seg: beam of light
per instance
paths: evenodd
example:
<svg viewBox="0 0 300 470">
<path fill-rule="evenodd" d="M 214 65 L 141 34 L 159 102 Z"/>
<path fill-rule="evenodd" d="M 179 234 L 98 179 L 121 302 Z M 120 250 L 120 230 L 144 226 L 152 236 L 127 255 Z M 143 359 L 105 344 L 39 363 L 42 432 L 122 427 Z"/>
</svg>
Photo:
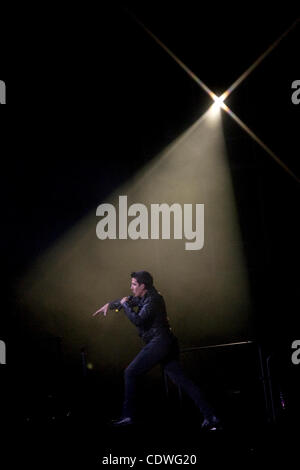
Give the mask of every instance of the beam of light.
<svg viewBox="0 0 300 470">
<path fill-rule="evenodd" d="M 219 97 L 213 93 L 212 92 L 212 96 L 211 96 L 214 101 L 214 103 L 212 106 L 211 110 L 217 112 L 221 109 L 225 109 L 224 98 L 225 100 L 224 94 Z"/>
<path fill-rule="evenodd" d="M 220 113 L 212 120 L 209 111 L 165 149 L 113 192 L 106 201 L 118 208 L 119 195 L 127 195 L 129 204 L 143 203 L 150 210 L 151 203 L 182 204 L 195 204 L 200 202 L 205 205 L 205 240 L 203 249 L 193 252 L 184 250 L 184 239 L 174 239 L 175 222 L 172 216 L 172 235 L 170 239 L 116 239 L 98 240 L 95 231 L 97 220 L 94 210 L 73 227 L 42 254 L 18 283 L 16 297 L 32 322 L 51 335 L 63 337 L 64 348 L 67 352 L 68 361 L 77 361 L 77 354 L 83 344 L 88 348 L 89 354 L 88 362 L 94 365 L 94 370 L 106 374 L 119 373 L 130 362 L 140 346 L 139 339 L 131 324 L 122 313 L 111 312 L 106 318 L 92 319 L 91 314 L 105 302 L 129 294 L 129 272 L 140 267 L 153 272 L 156 285 L 165 297 L 173 328 L 180 333 L 180 338 L 185 344 L 193 346 L 209 339 L 213 343 L 243 339 L 250 336 L 252 307 L 247 268 L 229 166 Z M 201 303 L 201 313 L 198 307 Z"/>
<path fill-rule="evenodd" d="M 296 25 L 299 21 L 299 18 L 257 59 L 224 93 L 219 97 L 201 80 L 160 40 L 134 15 L 130 12 L 128 12 L 133 19 L 168 53 L 168 55 L 172 57 L 204 91 L 206 91 L 214 102 L 214 105 L 210 108 L 211 116 L 216 115 L 221 107 L 225 111 L 250 135 L 274 160 L 291 176 L 298 182 L 300 182 L 299 178 L 293 173 L 267 145 L 263 143 L 261 139 L 254 134 L 254 132 L 235 115 L 224 102 L 232 91 L 258 66 L 261 62 L 281 41 Z"/>
<path fill-rule="evenodd" d="M 264 52 L 234 83 L 226 90 L 222 96 L 225 95 L 225 99 L 238 87 L 261 62 L 272 52 L 285 37 L 289 34 L 299 21 L 299 19 L 298 19 Z"/>
<path fill-rule="evenodd" d="M 152 163 L 151 166 L 153 168 L 155 167 L 156 163 L 160 161 L 161 156 L 166 156 L 169 152 L 173 151 L 176 147 L 186 139 L 197 129 L 201 122 L 206 120 L 206 119 L 210 117 L 211 106 L 209 109 L 200 116 L 194 124 L 193 124 L 185 131 L 171 142 L 168 146 L 164 148 L 162 152 L 160 152 Z M 218 106 L 218 110 L 220 109 Z"/>
</svg>

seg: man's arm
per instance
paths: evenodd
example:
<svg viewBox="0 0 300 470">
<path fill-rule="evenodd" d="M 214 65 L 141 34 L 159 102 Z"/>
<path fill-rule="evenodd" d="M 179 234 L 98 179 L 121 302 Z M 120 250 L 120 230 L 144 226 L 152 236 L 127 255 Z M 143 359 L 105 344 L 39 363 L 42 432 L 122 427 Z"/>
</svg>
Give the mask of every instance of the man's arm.
<svg viewBox="0 0 300 470">
<path fill-rule="evenodd" d="M 119 310 L 121 307 L 121 299 L 118 299 L 109 303 L 109 309 L 113 310 L 116 309 L 114 310 Z"/>
<path fill-rule="evenodd" d="M 124 299 L 119 299 L 112 302 L 106 304 L 98 310 L 92 315 L 93 317 L 99 315 L 97 314 L 103 313 L 105 317 L 106 316 L 108 309 L 116 310 L 117 311 L 124 307 L 122 302 L 120 301 Z M 134 306 L 138 305 L 139 301 L 138 297 L 129 296 L 128 299 L 128 304 L 133 307 Z"/>
<path fill-rule="evenodd" d="M 126 315 L 132 323 L 136 326 L 141 326 L 153 318 L 155 314 L 160 307 L 157 300 L 149 297 L 145 302 L 141 310 L 137 314 L 131 307 L 133 306 L 126 300 L 123 304 L 123 308 Z"/>
<path fill-rule="evenodd" d="M 105 317 L 106 315 L 109 307 L 109 303 L 107 303 L 91 315 L 94 317 L 101 313 L 103 313 Z"/>
<path fill-rule="evenodd" d="M 109 308 L 112 309 L 119 310 L 124 307 L 122 306 L 125 304 L 121 303 L 121 300 L 123 299 L 118 299 L 114 301 L 109 303 Z M 129 296 L 127 301 L 130 306 L 133 307 L 138 305 L 140 300 L 139 297 Z"/>
</svg>

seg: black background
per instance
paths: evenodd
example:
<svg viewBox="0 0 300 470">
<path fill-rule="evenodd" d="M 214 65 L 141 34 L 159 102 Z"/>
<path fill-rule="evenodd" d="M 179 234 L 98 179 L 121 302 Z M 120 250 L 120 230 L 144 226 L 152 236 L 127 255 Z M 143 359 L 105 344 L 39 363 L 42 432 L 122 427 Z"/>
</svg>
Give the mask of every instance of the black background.
<svg viewBox="0 0 300 470">
<path fill-rule="evenodd" d="M 67 12 L 58 7 L 20 7 L 16 13 L 8 12 L 8 27 L 2 29 L 0 77 L 7 85 L 7 106 L 1 109 L 1 203 L 2 289 L 1 339 L 10 345 L 15 337 L 22 336 L 23 321 L 15 312 L 14 286 L 27 266 L 71 226 L 99 202 L 99 185 L 103 198 L 141 167 L 207 110 L 211 103 L 210 98 L 145 32 L 134 20 L 128 11 L 132 12 L 216 94 L 222 94 L 297 18 L 295 12 L 272 7 L 272 12 L 263 13 L 259 8 L 247 4 L 231 10 L 211 5 L 206 12 L 197 1 L 177 5 L 151 2 L 129 2 L 122 5 L 91 7 L 72 6 Z M 298 326 L 298 243 L 299 183 L 282 168 L 223 112 L 223 125 L 248 266 L 255 311 L 256 338 L 268 352 L 276 352 L 279 374 L 284 374 L 284 382 L 294 414 L 297 409 L 297 366 L 291 364 L 291 342 L 300 337 Z M 291 104 L 292 82 L 298 78 L 297 47 L 299 43 L 299 23 L 231 95 L 226 103 L 299 178 L 299 106 Z M 104 177 L 99 183 L 99 168 Z"/>
<path fill-rule="evenodd" d="M 125 6 L 104 7 L 100 12 L 72 10 L 67 12 L 50 9 L 46 12 L 28 11 L 20 13 L 6 36 L 1 78 L 6 81 L 8 106 L 2 114 L 2 195 L 4 282 L 8 282 L 70 226 L 99 201 L 99 187 L 103 197 L 148 161 L 207 110 L 212 100 L 155 42 L 134 20 L 128 11 L 132 12 L 178 56 L 215 94 L 222 94 L 296 19 L 295 13 L 272 10 L 272 15 L 246 7 L 230 12 L 203 12 L 194 1 L 184 7 L 147 3 L 142 7 L 134 3 Z M 258 309 L 272 311 L 272 325 L 282 333 L 283 329 L 294 333 L 293 316 L 297 279 L 295 273 L 298 234 L 296 224 L 298 201 L 298 183 L 223 112 L 223 123 L 243 236 Z M 298 152 L 298 137 L 299 107 L 291 103 L 292 82 L 297 79 L 297 48 L 299 26 L 294 28 L 280 44 L 232 94 L 226 102 L 231 108 L 282 161 L 295 175 L 299 175 Z M 99 182 L 97 169 L 101 169 L 104 179 Z M 265 329 L 271 326 L 267 314 Z"/>
</svg>

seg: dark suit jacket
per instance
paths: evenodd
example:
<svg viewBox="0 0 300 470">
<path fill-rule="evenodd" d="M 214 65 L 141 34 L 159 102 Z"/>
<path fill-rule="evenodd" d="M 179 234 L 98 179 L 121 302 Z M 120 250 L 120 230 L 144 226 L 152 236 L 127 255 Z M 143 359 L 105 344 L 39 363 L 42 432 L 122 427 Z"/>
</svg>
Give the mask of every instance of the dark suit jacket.
<svg viewBox="0 0 300 470">
<path fill-rule="evenodd" d="M 148 289 L 146 293 L 143 297 L 134 297 L 130 296 L 128 301 L 122 304 L 120 303 L 120 299 L 110 303 L 110 308 L 112 309 L 119 310 L 123 308 L 124 312 L 131 322 L 137 327 L 139 335 L 147 343 L 153 338 L 158 335 L 166 334 L 173 335 L 171 331 L 167 316 L 166 308 L 164 300 L 161 294 L 157 291 L 154 286 Z"/>
</svg>

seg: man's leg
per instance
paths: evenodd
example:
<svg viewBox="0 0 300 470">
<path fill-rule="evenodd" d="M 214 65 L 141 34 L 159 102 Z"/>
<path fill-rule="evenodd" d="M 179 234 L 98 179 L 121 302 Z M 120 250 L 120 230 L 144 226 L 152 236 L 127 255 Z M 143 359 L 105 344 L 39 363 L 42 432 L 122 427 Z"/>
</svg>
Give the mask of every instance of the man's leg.
<svg viewBox="0 0 300 470">
<path fill-rule="evenodd" d="M 173 383 L 181 387 L 185 392 L 195 403 L 198 408 L 205 419 L 212 419 L 210 418 L 216 414 L 213 408 L 208 402 L 205 397 L 204 394 L 196 384 L 190 379 L 186 376 L 178 360 L 176 359 L 171 359 L 163 365 L 166 373 Z"/>
<path fill-rule="evenodd" d="M 125 393 L 122 416 L 125 417 L 133 417 L 135 413 L 135 404 L 137 381 L 140 376 L 151 370 L 154 366 L 162 361 L 167 355 L 170 349 L 170 342 L 160 338 L 155 338 L 148 343 L 138 354 L 126 369 L 124 373 L 125 385 Z"/>
</svg>

